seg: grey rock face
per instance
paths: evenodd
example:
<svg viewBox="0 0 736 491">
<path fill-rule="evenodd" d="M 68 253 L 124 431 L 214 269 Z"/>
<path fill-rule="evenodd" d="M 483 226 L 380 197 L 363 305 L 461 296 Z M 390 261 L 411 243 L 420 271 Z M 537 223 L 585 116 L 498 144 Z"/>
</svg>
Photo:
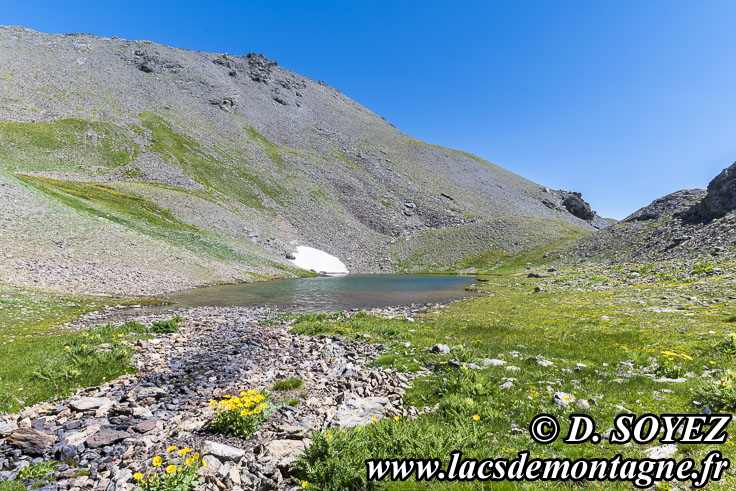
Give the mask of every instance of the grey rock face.
<svg viewBox="0 0 736 491">
<path fill-rule="evenodd" d="M 595 217 L 595 214 L 588 203 L 582 199 L 582 194 L 578 192 L 559 191 L 563 197 L 563 206 L 573 215 L 583 220 L 590 221 Z"/>
<path fill-rule="evenodd" d="M 658 261 L 670 259 L 686 259 L 705 254 L 716 256 L 736 247 L 736 236 L 733 232 L 736 228 L 736 164 L 732 164 L 713 179 L 709 185 L 707 191 L 698 189 L 678 191 L 658 199 L 632 214 L 621 222 L 601 231 L 580 239 L 575 247 L 561 256 L 565 259 L 577 263 L 588 261 L 624 262 L 631 261 Z"/>
<path fill-rule="evenodd" d="M 686 212 L 687 216 L 694 219 L 699 219 L 707 221 L 723 217 L 730 212 L 736 209 L 736 162 L 724 170 L 709 183 L 705 197 Z"/>
</svg>

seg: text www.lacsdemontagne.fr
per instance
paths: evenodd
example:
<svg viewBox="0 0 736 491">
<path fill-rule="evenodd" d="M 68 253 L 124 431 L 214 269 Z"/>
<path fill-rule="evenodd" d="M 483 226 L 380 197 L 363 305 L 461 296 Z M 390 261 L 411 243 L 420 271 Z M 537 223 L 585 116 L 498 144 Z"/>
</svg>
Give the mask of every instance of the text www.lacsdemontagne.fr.
<svg viewBox="0 0 736 491">
<path fill-rule="evenodd" d="M 461 451 L 450 452 L 450 461 L 445 471 L 441 459 L 372 459 L 366 461 L 368 481 L 404 481 L 412 477 L 418 481 L 539 481 L 627 481 L 640 488 L 648 487 L 658 481 L 690 481 L 694 487 L 700 488 L 710 481 L 718 481 L 730 464 L 729 460 L 723 459 L 720 452 L 712 451 L 701 462 L 700 471 L 696 471 L 696 462 L 692 459 L 627 459 L 618 455 L 609 459 L 544 459 L 530 458 L 529 451 L 519 452 L 515 459 L 463 459 Z"/>
</svg>

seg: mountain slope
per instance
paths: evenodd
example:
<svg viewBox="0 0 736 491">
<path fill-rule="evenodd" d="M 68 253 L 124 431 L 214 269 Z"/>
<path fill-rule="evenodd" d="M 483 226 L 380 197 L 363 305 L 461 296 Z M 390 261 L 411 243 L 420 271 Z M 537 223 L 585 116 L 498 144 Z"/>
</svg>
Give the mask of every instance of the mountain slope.
<svg viewBox="0 0 736 491">
<path fill-rule="evenodd" d="M 142 41 L 102 38 L 89 35 L 48 35 L 17 27 L 0 27 L 0 193 L 0 231 L 6 258 L 0 255 L 0 280 L 59 289 L 139 293 L 166 291 L 206 283 L 300 274 L 287 259 L 298 244 L 316 247 L 339 257 L 352 272 L 384 272 L 446 265 L 487 249 L 514 252 L 566 236 L 570 230 L 592 230 L 607 226 L 576 193 L 552 191 L 472 155 L 421 142 L 405 134 L 333 88 L 291 72 L 260 55 L 233 56 L 184 50 Z M 403 242 L 420 243 L 425 236 L 464 237 L 470 230 L 485 243 L 451 239 L 452 249 L 428 254 L 408 254 L 400 247 Z"/>
<path fill-rule="evenodd" d="M 613 226 L 582 238 L 564 255 L 570 260 L 599 262 L 652 261 L 666 259 L 694 259 L 706 254 L 715 255 L 736 253 L 736 162 L 723 171 L 710 182 L 707 190 L 696 189 L 679 191 L 658 199 Z"/>
</svg>

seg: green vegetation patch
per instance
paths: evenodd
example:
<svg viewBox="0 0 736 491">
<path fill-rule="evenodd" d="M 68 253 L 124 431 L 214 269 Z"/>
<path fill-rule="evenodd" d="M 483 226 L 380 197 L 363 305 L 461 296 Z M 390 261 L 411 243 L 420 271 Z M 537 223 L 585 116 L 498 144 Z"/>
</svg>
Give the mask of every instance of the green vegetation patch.
<svg viewBox="0 0 736 491">
<path fill-rule="evenodd" d="M 193 226 L 178 219 L 169 210 L 162 208 L 154 203 L 134 194 L 117 190 L 113 184 L 64 181 L 30 176 L 18 176 L 22 181 L 35 187 L 65 205 L 88 214 L 118 223 L 138 232 L 183 248 L 204 256 L 227 261 L 238 260 L 246 262 L 250 259 Z"/>
<path fill-rule="evenodd" d="M 263 200 L 266 196 L 277 203 L 282 204 L 287 192 L 281 185 L 262 175 L 251 166 L 246 159 L 239 155 L 231 156 L 221 153 L 217 158 L 206 151 L 191 137 L 175 130 L 171 123 L 156 114 L 142 113 L 140 117 L 142 125 L 152 133 L 152 142 L 147 149 L 159 154 L 164 159 L 181 165 L 184 171 L 210 190 L 232 197 L 250 207 L 261 210 L 266 210 Z M 283 162 L 274 145 L 263 137 L 252 136 L 265 146 L 266 154 L 280 166 Z"/>
<path fill-rule="evenodd" d="M 0 413 L 13 411 L 38 402 L 66 396 L 81 387 L 97 386 L 126 373 L 134 373 L 134 368 L 130 363 L 133 353 L 132 344 L 139 339 L 148 337 L 152 332 L 140 323 L 129 322 L 121 325 L 106 325 L 83 332 L 18 338 L 13 342 L 2 346 L 3 360 L 8 362 L 0 365 Z"/>
<path fill-rule="evenodd" d="M 303 381 L 298 378 L 288 378 L 290 379 L 280 380 L 275 382 L 272 389 L 275 391 L 287 391 L 299 389 L 303 385 Z"/>
<path fill-rule="evenodd" d="M 98 168 L 111 169 L 129 164 L 138 156 L 139 148 L 124 129 L 107 122 L 73 118 L 46 122 L 0 122 L 0 160 L 4 169 L 15 172 L 65 171 L 74 172 L 97 173 Z"/>
</svg>

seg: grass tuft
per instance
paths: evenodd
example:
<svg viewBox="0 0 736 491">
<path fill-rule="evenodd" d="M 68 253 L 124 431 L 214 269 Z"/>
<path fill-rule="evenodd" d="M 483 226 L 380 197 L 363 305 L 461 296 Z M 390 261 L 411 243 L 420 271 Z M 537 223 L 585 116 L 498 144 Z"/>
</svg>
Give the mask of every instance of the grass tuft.
<svg viewBox="0 0 736 491">
<path fill-rule="evenodd" d="M 277 391 L 287 391 L 299 389 L 303 385 L 303 381 L 298 378 L 288 378 L 290 379 L 280 380 L 274 383 L 272 390 Z"/>
</svg>

